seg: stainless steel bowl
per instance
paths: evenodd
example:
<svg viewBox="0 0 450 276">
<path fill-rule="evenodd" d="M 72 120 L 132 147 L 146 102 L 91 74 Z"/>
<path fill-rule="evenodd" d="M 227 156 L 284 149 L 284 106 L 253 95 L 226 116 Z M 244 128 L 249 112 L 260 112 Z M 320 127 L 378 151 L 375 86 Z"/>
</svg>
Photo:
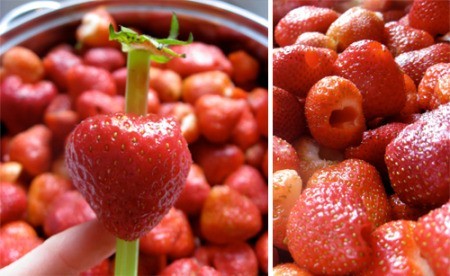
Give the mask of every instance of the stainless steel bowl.
<svg viewBox="0 0 450 276">
<path fill-rule="evenodd" d="M 126 1 L 114 0 L 96 1 L 79 0 L 63 2 L 54 10 L 42 10 L 26 15 L 11 22 L 0 31 L 0 55 L 4 54 L 10 48 L 17 45 L 27 47 L 39 54 L 44 54 L 52 47 L 60 43 L 74 43 L 75 31 L 85 13 L 100 5 L 105 7 L 115 19 L 119 25 L 132 26 L 141 30 L 145 33 L 160 37 L 167 37 L 170 24 L 170 19 L 173 12 L 177 14 L 180 24 L 180 39 L 186 39 L 188 33 L 192 31 L 195 40 L 216 45 L 222 48 L 225 53 L 238 49 L 244 49 L 257 58 L 261 63 L 262 70 L 261 75 L 262 80 L 267 80 L 268 45 L 268 24 L 266 20 L 241 8 L 219 1 L 185 0 L 134 0 Z"/>
</svg>

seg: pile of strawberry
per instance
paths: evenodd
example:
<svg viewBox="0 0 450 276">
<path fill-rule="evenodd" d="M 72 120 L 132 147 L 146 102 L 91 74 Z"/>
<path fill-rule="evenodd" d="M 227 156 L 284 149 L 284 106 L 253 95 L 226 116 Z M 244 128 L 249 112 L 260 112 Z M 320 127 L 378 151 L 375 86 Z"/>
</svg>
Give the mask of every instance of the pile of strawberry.
<svg viewBox="0 0 450 276">
<path fill-rule="evenodd" d="M 450 6 L 448 1 L 423 0 L 405 1 L 384 0 L 380 1 L 365 0 L 360 2 L 361 6 L 342 9 L 350 1 L 274 1 L 274 36 L 275 48 L 273 54 L 273 183 L 274 275 L 281 275 L 354 275 L 450 275 L 450 64 L 449 23 Z"/>
<path fill-rule="evenodd" d="M 152 64 L 148 96 L 148 116 L 138 118 L 131 114 L 123 115 L 125 103 L 126 59 L 118 44 L 108 40 L 110 23 L 117 24 L 105 9 L 100 8 L 87 13 L 77 30 L 76 39 L 81 48 L 66 44 L 58 45 L 40 57 L 28 49 L 18 46 L 4 54 L 0 70 L 1 92 L 0 237 L 0 268 L 12 263 L 51 236 L 75 225 L 98 217 L 110 231 L 122 238 L 130 240 L 140 236 L 139 275 L 187 275 L 191 273 L 256 275 L 267 272 L 268 241 L 267 228 L 268 199 L 267 172 L 268 92 L 259 83 L 262 66 L 251 54 L 242 50 L 223 49 L 199 41 L 186 46 L 174 46 L 173 51 L 187 54 L 185 59 L 175 59 L 164 65 Z M 81 170 L 82 166 L 93 169 L 78 171 L 77 180 L 82 183 L 95 179 L 95 183 L 109 183 L 101 188 L 85 187 L 91 206 L 73 185 L 63 160 L 69 160 L 71 170 Z M 152 216 L 164 216 L 157 225 L 140 225 L 155 220 L 151 218 L 135 221 L 135 214 L 154 208 L 157 203 L 162 211 L 174 204 L 168 213 L 151 212 Z M 110 275 L 114 262 L 113 256 L 88 271 L 86 275 Z M 187 180 L 181 191 L 172 188 L 172 181 L 183 179 L 186 165 Z M 148 178 L 158 176 L 152 188 L 143 188 Z M 64 150 L 67 139 L 70 145 L 65 153 L 72 155 L 65 159 Z M 183 150 L 187 142 L 190 151 L 187 155 Z M 113 202 L 117 202 L 129 208 L 118 208 Z M 129 201 L 128 193 L 136 197 L 136 201 Z M 143 170 L 150 162 L 153 171 Z M 141 231 L 154 228 L 145 234 Z M 77 125 L 77 131 L 69 135 Z"/>
</svg>

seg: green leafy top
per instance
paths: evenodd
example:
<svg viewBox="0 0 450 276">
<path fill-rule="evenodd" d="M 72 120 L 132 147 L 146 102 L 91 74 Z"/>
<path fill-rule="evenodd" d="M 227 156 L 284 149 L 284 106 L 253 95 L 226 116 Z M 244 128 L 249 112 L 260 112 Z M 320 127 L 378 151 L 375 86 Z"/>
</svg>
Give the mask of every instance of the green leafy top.
<svg viewBox="0 0 450 276">
<path fill-rule="evenodd" d="M 129 28 L 120 26 L 120 31 L 116 32 L 111 24 L 109 28 L 109 36 L 110 40 L 114 40 L 120 42 L 122 45 L 122 51 L 127 52 L 138 49 L 150 51 L 150 60 L 157 62 L 162 63 L 168 62 L 174 57 L 185 57 L 185 54 L 179 54 L 170 49 L 168 46 L 177 45 L 185 45 L 190 44 L 193 40 L 192 34 L 190 33 L 187 41 L 181 41 L 177 39 L 179 28 L 178 20 L 176 14 L 173 13 L 171 22 L 170 32 L 168 38 L 159 39 L 146 35 L 141 35 Z"/>
</svg>

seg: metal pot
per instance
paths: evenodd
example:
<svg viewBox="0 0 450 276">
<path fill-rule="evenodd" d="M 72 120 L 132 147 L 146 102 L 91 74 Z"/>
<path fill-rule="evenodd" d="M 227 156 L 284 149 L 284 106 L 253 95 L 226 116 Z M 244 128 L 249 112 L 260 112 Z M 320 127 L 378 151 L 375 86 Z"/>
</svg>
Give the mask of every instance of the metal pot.
<svg viewBox="0 0 450 276">
<path fill-rule="evenodd" d="M 217 45 L 226 53 L 238 49 L 244 49 L 257 58 L 261 63 L 261 68 L 265 68 L 262 73 L 262 79 L 267 80 L 268 42 L 268 24 L 266 20 L 248 11 L 220 1 L 182 0 L 138 0 L 122 1 L 116 0 L 94 1 L 79 0 L 63 2 L 43 1 L 29 3 L 28 6 L 41 7 L 50 7 L 55 10 L 40 10 L 11 21 L 9 17 L 7 23 L 3 22 L 0 32 L 0 55 L 4 54 L 10 48 L 17 45 L 27 47 L 41 55 L 46 53 L 50 48 L 60 43 L 74 43 L 75 31 L 85 13 L 100 5 L 105 7 L 115 19 L 119 25 L 132 26 L 141 30 L 145 33 L 158 37 L 167 37 L 169 28 L 171 15 L 174 11 L 177 15 L 180 23 L 180 38 L 185 39 L 188 33 L 192 31 L 195 40 Z M 28 9 L 22 8 L 23 12 Z"/>
</svg>

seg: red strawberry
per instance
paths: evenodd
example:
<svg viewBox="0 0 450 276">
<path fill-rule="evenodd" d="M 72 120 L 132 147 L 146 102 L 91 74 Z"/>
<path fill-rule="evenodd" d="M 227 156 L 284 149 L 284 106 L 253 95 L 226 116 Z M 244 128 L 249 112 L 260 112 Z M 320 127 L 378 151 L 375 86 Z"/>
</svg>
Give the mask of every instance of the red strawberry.
<svg viewBox="0 0 450 276">
<path fill-rule="evenodd" d="M 358 7 L 354 7 L 349 9 L 341 15 L 340 15 L 338 19 L 334 21 L 328 29 L 326 35 L 337 41 L 337 48 L 339 52 L 344 51 L 348 46 L 354 42 L 366 39 L 382 42 L 383 41 L 384 23 L 381 17 L 377 13 Z"/>
<path fill-rule="evenodd" d="M 96 66 L 97 67 L 102 68 L 111 72 L 124 66 L 125 66 L 125 58 L 122 52 L 116 48 L 106 47 L 97 47 L 89 49 L 85 52 L 83 56 L 83 60 L 86 65 Z"/>
<path fill-rule="evenodd" d="M 53 49 L 44 57 L 43 62 L 45 69 L 46 73 L 49 77 L 58 87 L 62 91 L 67 91 L 67 75 L 69 70 L 74 66 L 82 63 L 82 59 L 78 56 L 73 53 L 73 49 L 68 45 L 59 45 Z"/>
<path fill-rule="evenodd" d="M 287 250 L 287 246 L 285 243 L 287 221 L 291 210 L 300 194 L 301 194 L 303 185 L 302 180 L 294 170 L 284 169 L 286 170 L 279 170 L 273 173 L 273 245 L 281 249 Z"/>
<path fill-rule="evenodd" d="M 287 226 L 287 245 L 292 256 L 298 265 L 307 269 L 314 274 L 347 274 L 361 270 L 371 261 L 371 249 L 367 243 L 368 238 L 373 227 L 359 194 L 355 189 L 339 183 L 327 182 L 307 189 L 301 194 L 290 214 Z"/>
<path fill-rule="evenodd" d="M 335 66 L 337 75 L 345 78 L 353 82 L 360 91 L 363 97 L 363 108 L 365 117 L 367 121 L 377 117 L 383 117 L 398 114 L 405 104 L 406 98 L 403 73 L 398 67 L 389 51 L 385 46 L 378 42 L 369 40 L 362 40 L 352 44 L 342 53 L 341 53 L 336 61 Z"/>
<path fill-rule="evenodd" d="M 323 48 L 327 48 L 334 51 L 337 51 L 337 42 L 332 38 L 322 33 L 316 32 L 305 32 L 300 35 L 296 40 L 294 44 L 299 44 Z"/>
<path fill-rule="evenodd" d="M 268 250 L 269 252 L 268 243 L 268 233 L 267 231 L 261 235 L 256 242 L 255 247 L 255 251 L 258 262 L 260 268 L 264 273 L 268 273 Z"/>
<path fill-rule="evenodd" d="M 439 63 L 429 67 L 426 71 L 418 87 L 419 104 L 422 109 L 429 110 L 435 109 L 437 107 L 441 104 L 438 94 L 436 90 L 437 85 L 440 79 L 450 78 L 450 63 Z"/>
<path fill-rule="evenodd" d="M 185 140 L 182 136 L 180 129 L 172 119 L 163 118 L 153 114 L 142 116 L 118 114 L 114 115 L 101 115 L 89 118 L 78 125 L 68 139 L 66 150 L 66 163 L 73 180 L 74 186 L 78 188 L 96 213 L 99 220 L 103 222 L 106 228 L 118 237 L 127 240 L 135 240 L 156 225 L 169 210 L 181 192 L 188 173 L 191 162 L 191 157 Z"/>
<path fill-rule="evenodd" d="M 290 11 L 279 21 L 274 30 L 274 38 L 276 43 L 280 46 L 285 46 L 294 44 L 299 35 L 305 32 L 310 32 L 314 31 L 318 32 L 325 33 L 331 23 L 337 19 L 339 15 L 337 12 L 331 9 L 311 6 L 304 6 L 297 8 Z"/>
<path fill-rule="evenodd" d="M 423 215 L 426 214 L 427 210 L 411 207 L 407 205 L 402 201 L 400 199 L 397 194 L 393 194 L 388 198 L 391 209 L 392 220 L 416 220 Z"/>
<path fill-rule="evenodd" d="M 68 92 L 74 102 L 83 92 L 90 90 L 96 90 L 104 93 L 110 95 L 116 95 L 116 88 L 114 80 L 110 72 L 104 69 L 92 66 L 84 65 L 76 65 L 67 72 L 67 78 Z"/>
<path fill-rule="evenodd" d="M 424 114 L 415 122 L 405 127 L 394 140 L 390 142 L 386 149 L 385 160 L 387 166 L 392 187 L 402 201 L 411 206 L 426 207 L 436 207 L 445 203 L 449 200 L 450 192 L 450 158 L 448 153 L 450 152 L 450 102 L 434 110 Z"/>
<path fill-rule="evenodd" d="M 432 273 L 429 264 L 420 256 L 418 244 L 414 240 L 414 230 L 416 226 L 416 222 L 412 221 L 401 220 L 389 222 L 377 228 L 372 234 L 370 240 L 370 244 L 374 252 L 371 264 L 360 275 L 431 275 Z"/>
<path fill-rule="evenodd" d="M 283 263 L 276 265 L 273 269 L 273 276 L 283 276 L 287 275 L 306 276 L 313 276 L 312 274 L 305 269 L 300 267 L 294 263 Z"/>
<path fill-rule="evenodd" d="M 361 198 L 367 212 L 368 217 L 374 228 L 390 220 L 390 208 L 385 190 L 384 189 L 381 179 L 376 169 L 371 165 L 364 161 L 356 159 L 346 159 L 338 164 L 316 171 L 310 178 L 307 183 L 307 187 L 313 187 L 319 185 L 325 185 L 328 183 L 338 183 L 342 185 L 348 186 L 355 190 Z"/>
<path fill-rule="evenodd" d="M 394 56 L 407 52 L 424 48 L 430 46 L 434 44 L 434 38 L 430 34 L 425 31 L 412 28 L 412 27 L 400 24 L 397 22 L 390 22 L 385 25 L 385 32 L 384 36 L 385 44 L 389 49 Z"/>
<path fill-rule="evenodd" d="M 0 181 L 0 220 L 2 225 L 6 223 L 14 220 L 18 220 L 23 218 L 25 214 L 27 206 L 27 195 L 25 189 L 17 184 L 3 181 Z"/>
<path fill-rule="evenodd" d="M 84 92 L 76 99 L 75 104 L 75 108 L 81 120 L 82 120 L 95 115 L 106 114 L 112 114 L 120 112 L 124 112 L 125 104 L 120 99 L 115 97 L 96 90 L 89 90 Z"/>
<path fill-rule="evenodd" d="M 426 70 L 431 66 L 438 63 L 446 63 L 450 62 L 450 44 L 446 43 L 438 43 L 423 49 L 407 52 L 400 55 L 395 58 L 396 63 L 400 66 L 401 70 L 413 79 L 415 84 L 418 86 Z"/>
<path fill-rule="evenodd" d="M 311 134 L 319 144 L 334 149 L 341 149 L 359 142 L 365 129 L 365 119 L 363 113 L 363 99 L 359 90 L 351 81 L 337 76 L 330 76 L 322 79 L 315 84 L 310 90 L 306 98 L 305 107 L 305 114 Z"/>
<path fill-rule="evenodd" d="M 261 214 L 256 205 L 248 198 L 230 187 L 223 185 L 217 185 L 212 188 L 205 202 L 201 213 L 200 222 L 201 232 L 205 239 L 216 244 L 225 244 L 240 241 L 245 241 L 250 238 L 255 236 L 261 229 L 262 225 Z"/>
<path fill-rule="evenodd" d="M 450 26 L 450 6 L 448 1 L 432 0 L 415 0 L 408 14 L 409 25 L 415 28 L 427 31 L 434 36 L 437 34 L 445 34 L 449 32 Z"/>
<path fill-rule="evenodd" d="M 190 275 L 207 276 L 217 276 L 222 275 L 218 271 L 211 267 L 200 264 L 196 259 L 192 258 L 182 258 L 175 261 L 162 270 L 159 274 L 162 276 Z"/>
<path fill-rule="evenodd" d="M 276 136 L 273 136 L 273 173 L 279 170 L 288 169 L 292 169 L 296 171 L 296 172 L 300 174 L 300 166 L 299 168 L 300 161 L 295 149 L 291 144 L 284 140 Z"/>
<path fill-rule="evenodd" d="M 7 128 L 11 133 L 15 134 L 28 128 L 42 121 L 45 110 L 52 100 L 56 97 L 57 93 L 56 87 L 50 81 L 41 81 L 34 84 L 24 84 L 18 76 L 12 75 L 4 80 L 1 84 L 0 91 L 1 102 L 0 103 L 1 119 L 5 124 Z"/>
<path fill-rule="evenodd" d="M 406 101 L 404 106 L 399 114 L 400 118 L 407 118 L 411 116 L 420 112 L 419 102 L 419 98 L 416 86 L 413 80 L 406 74 L 404 74 L 405 91 L 406 95 Z"/>
<path fill-rule="evenodd" d="M 448 202 L 439 208 L 434 210 L 420 218 L 417 223 L 416 229 L 414 230 L 415 240 L 418 244 L 422 255 L 429 263 L 436 275 L 447 275 L 450 271 L 450 254 L 449 256 L 450 249 L 450 202 Z"/>
<path fill-rule="evenodd" d="M 5 52 L 2 58 L 2 64 L 5 71 L 7 75 L 16 75 L 20 77 L 24 83 L 34 83 L 39 81 L 43 78 L 45 73 L 44 66 L 41 60 L 34 52 L 27 48 L 19 46 L 15 46 Z"/>
<path fill-rule="evenodd" d="M 212 261 L 213 267 L 217 269 L 222 275 L 257 275 L 258 271 L 258 263 L 257 258 L 254 251 L 247 243 L 239 242 L 235 242 L 233 243 L 221 246 L 217 246 L 215 251 L 212 257 Z"/>
<path fill-rule="evenodd" d="M 355 158 L 363 160 L 369 163 L 377 168 L 380 173 L 384 176 L 386 174 L 387 176 L 387 169 L 384 160 L 384 158 L 386 147 L 398 134 L 406 125 L 402 123 L 390 123 L 381 126 L 375 129 L 364 131 L 363 136 L 361 143 L 357 146 L 349 147 L 345 150 L 345 155 L 346 159 L 351 158 Z"/>
<path fill-rule="evenodd" d="M 337 56 L 336 52 L 328 49 L 301 45 L 292 45 L 279 48 L 273 50 L 273 85 L 283 89 L 295 95 L 300 98 L 305 98 L 308 91 L 317 81 L 326 76 L 333 74 L 333 64 Z"/>
<path fill-rule="evenodd" d="M 305 132 L 306 124 L 304 112 L 304 107 L 296 97 L 283 89 L 279 88 L 275 86 L 273 89 L 273 134 L 289 142 L 292 142 L 299 137 Z"/>
</svg>

